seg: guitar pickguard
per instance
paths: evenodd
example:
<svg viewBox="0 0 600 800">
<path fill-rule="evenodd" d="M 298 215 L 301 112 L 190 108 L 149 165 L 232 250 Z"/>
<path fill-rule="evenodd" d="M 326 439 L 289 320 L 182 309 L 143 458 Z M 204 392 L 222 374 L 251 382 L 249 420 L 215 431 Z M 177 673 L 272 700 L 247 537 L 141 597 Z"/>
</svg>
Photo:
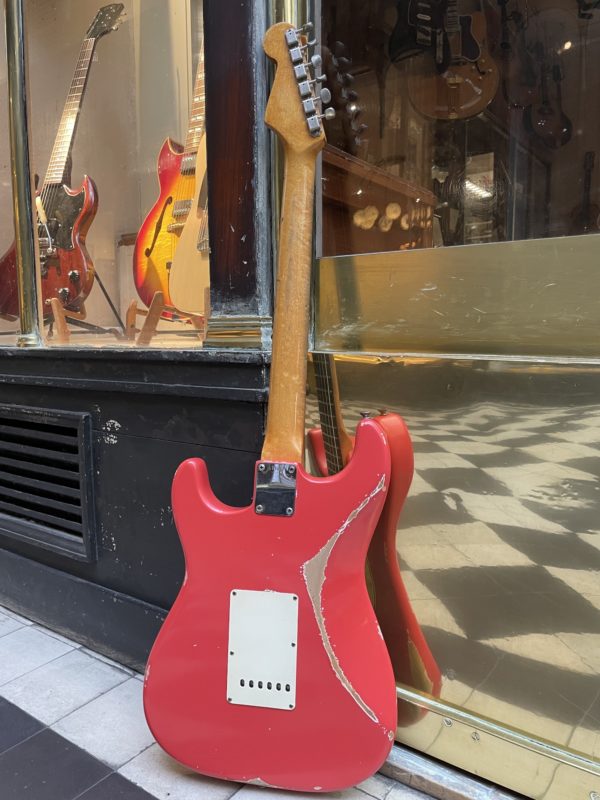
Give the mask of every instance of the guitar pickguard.
<svg viewBox="0 0 600 800">
<path fill-rule="evenodd" d="M 73 235 L 73 230 L 85 204 L 85 190 L 75 194 L 71 194 L 62 186 L 56 188 L 56 196 L 51 198 L 51 204 L 45 209 L 48 220 L 48 227 L 55 246 L 62 250 L 74 250 Z M 40 227 L 39 236 L 43 238 L 46 234 L 44 229 Z"/>
</svg>

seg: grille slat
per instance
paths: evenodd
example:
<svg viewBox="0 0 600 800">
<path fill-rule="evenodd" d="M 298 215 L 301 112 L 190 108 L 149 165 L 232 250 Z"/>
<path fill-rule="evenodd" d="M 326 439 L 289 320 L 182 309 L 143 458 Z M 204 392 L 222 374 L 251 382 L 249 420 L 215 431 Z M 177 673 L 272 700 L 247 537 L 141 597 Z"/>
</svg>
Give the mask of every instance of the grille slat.
<svg viewBox="0 0 600 800">
<path fill-rule="evenodd" d="M 16 484 L 17 482 L 22 486 L 30 487 L 32 491 L 38 490 L 42 493 L 46 492 L 52 495 L 71 497 L 80 503 L 80 489 L 65 485 L 58 485 L 54 483 L 36 478 L 26 474 L 26 470 L 21 470 L 18 462 L 14 462 L 15 470 L 13 473 L 3 470 L 0 464 L 0 483 L 5 483 Z"/>
<path fill-rule="evenodd" d="M 57 519 L 51 515 L 46 514 L 33 509 L 25 509 L 21 504 L 15 504 L 5 501 L 0 498 L 0 510 L 21 519 L 27 519 L 48 524 L 52 528 L 81 535 L 82 533 L 82 524 L 63 519 L 60 520 L 60 529 L 57 523 Z"/>
<path fill-rule="evenodd" d="M 48 497 L 36 497 L 30 493 L 16 489 L 6 485 L 0 481 L 0 497 L 7 497 L 23 503 L 24 507 L 35 505 L 41 506 L 49 511 L 53 509 L 59 512 L 65 512 L 65 516 L 71 517 L 76 521 L 80 514 L 80 509 L 79 504 L 68 503 L 59 501 Z"/>
<path fill-rule="evenodd" d="M 0 423 L 0 439 L 5 435 L 9 438 L 17 437 L 17 436 L 60 445 L 65 445 L 69 446 L 75 450 L 77 449 L 77 440 L 76 435 L 69 434 L 57 433 L 42 429 L 26 428 L 12 424 L 7 424 L 4 421 Z"/>
<path fill-rule="evenodd" d="M 34 462 L 22 461 L 16 458 L 10 458 L 3 455 L 0 451 L 0 466 L 6 467 L 10 470 L 16 469 L 36 475 L 42 475 L 47 479 L 51 477 L 55 478 L 57 483 L 73 485 L 78 485 L 79 481 L 79 475 L 70 470 L 66 470 L 56 467 L 38 464 Z"/>
<path fill-rule="evenodd" d="M 77 453 L 65 452 L 58 452 L 40 447 L 35 447 L 18 443 L 13 443 L 0 439 L 0 453 L 17 454 L 21 457 L 28 456 L 46 461 L 73 464 L 74 468 L 78 469 L 79 457 Z"/>
<path fill-rule="evenodd" d="M 46 547 L 51 547 L 54 536 L 57 548 L 92 557 L 96 546 L 90 541 L 91 487 L 91 431 L 89 414 L 0 405 L 0 526 L 4 531 L 13 529 L 16 535 L 23 535 L 38 540 Z M 66 540 L 72 537 L 72 544 Z"/>
</svg>

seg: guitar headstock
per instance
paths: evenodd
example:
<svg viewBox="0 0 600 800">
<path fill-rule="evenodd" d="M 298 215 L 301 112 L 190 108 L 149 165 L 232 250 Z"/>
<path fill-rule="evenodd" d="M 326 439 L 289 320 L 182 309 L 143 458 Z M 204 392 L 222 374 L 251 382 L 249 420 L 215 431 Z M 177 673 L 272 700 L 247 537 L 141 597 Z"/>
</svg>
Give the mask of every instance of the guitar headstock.
<svg viewBox="0 0 600 800">
<path fill-rule="evenodd" d="M 322 120 L 334 118 L 336 112 L 330 108 L 323 112 L 323 105 L 331 101 L 331 94 L 327 88 L 319 89 L 319 85 L 325 80 L 325 76 L 320 74 L 321 60 L 319 55 L 308 55 L 317 42 L 307 40 L 306 34 L 313 30 L 310 24 L 299 30 L 286 22 L 274 24 L 267 32 L 263 42 L 264 51 L 276 64 L 276 73 L 265 114 L 265 120 L 268 126 L 280 136 L 285 145 L 298 152 L 318 151 L 325 145 L 325 138 Z"/>
<path fill-rule="evenodd" d="M 102 7 L 98 12 L 86 34 L 86 39 L 99 39 L 112 31 L 117 29 L 124 16 L 124 3 L 116 3 Z"/>
</svg>

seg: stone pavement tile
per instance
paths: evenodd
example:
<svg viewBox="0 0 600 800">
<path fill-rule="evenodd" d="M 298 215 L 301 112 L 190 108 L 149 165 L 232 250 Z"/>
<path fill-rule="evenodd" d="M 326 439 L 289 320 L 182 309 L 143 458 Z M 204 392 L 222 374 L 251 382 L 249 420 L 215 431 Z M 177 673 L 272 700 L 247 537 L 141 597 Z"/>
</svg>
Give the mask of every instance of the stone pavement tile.
<svg viewBox="0 0 600 800">
<path fill-rule="evenodd" d="M 164 752 L 157 744 L 154 744 L 120 768 L 119 774 L 141 787 L 160 800 L 229 800 L 238 790 L 239 784 L 215 779 L 200 775 L 178 763 Z M 291 800 L 289 794 L 286 800 Z"/>
<path fill-rule="evenodd" d="M 384 800 L 389 794 L 392 789 L 396 786 L 396 782 L 389 778 L 378 773 L 367 779 L 356 786 L 356 788 L 365 793 L 378 800 Z"/>
<path fill-rule="evenodd" d="M 133 678 L 129 679 L 60 720 L 52 726 L 53 730 L 75 743 L 116 770 L 151 745 L 154 740 L 144 718 L 142 703 L 142 684 Z"/>
<path fill-rule="evenodd" d="M 35 719 L 4 699 L 0 697 L 0 754 L 20 743 L 41 730 L 44 726 Z"/>
<path fill-rule="evenodd" d="M 79 650 L 74 650 L 4 685 L 1 689 L 3 696 L 47 725 L 52 724 L 128 679 L 127 673 L 106 664 Z"/>
<path fill-rule="evenodd" d="M 9 633 L 11 633 L 19 628 L 23 627 L 23 623 L 22 623 L 13 617 L 5 614 L 3 610 L 0 614 L 0 637 L 4 636 Z"/>
<path fill-rule="evenodd" d="M 71 800 L 96 783 L 111 771 L 108 767 L 50 730 L 46 729 L 0 755 L 1 800 L 59 800 Z"/>
<path fill-rule="evenodd" d="M 30 626 L 25 626 L 5 636 L 0 637 L 0 694 L 2 694 L 2 685 L 43 665 L 71 651 L 73 647 L 57 640 Z"/>
<path fill-rule="evenodd" d="M 282 790 L 250 785 L 244 785 L 235 796 L 235 800 L 290 800 L 290 796 L 297 800 L 315 800 L 315 798 L 322 798 L 325 800 L 371 800 L 372 795 L 369 795 L 357 788 L 351 788 L 341 791 L 334 792 L 314 793 L 291 792 Z"/>
<path fill-rule="evenodd" d="M 76 800 L 155 800 L 155 796 L 148 793 L 139 787 L 117 774 L 118 773 L 113 773 L 77 797 Z"/>
</svg>

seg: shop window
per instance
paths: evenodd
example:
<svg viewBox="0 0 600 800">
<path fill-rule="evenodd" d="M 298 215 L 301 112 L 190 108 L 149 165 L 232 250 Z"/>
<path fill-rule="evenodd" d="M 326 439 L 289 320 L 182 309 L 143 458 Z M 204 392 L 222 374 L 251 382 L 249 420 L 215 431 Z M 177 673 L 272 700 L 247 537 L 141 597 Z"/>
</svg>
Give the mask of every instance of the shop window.
<svg viewBox="0 0 600 800">
<path fill-rule="evenodd" d="M 425 0 L 414 2 L 321 0 L 323 68 L 338 114 L 325 122 L 328 141 L 322 163 L 320 255 L 327 261 L 321 267 L 317 342 L 331 348 L 534 353 L 577 353 L 574 329 L 584 350 L 597 353 L 595 327 L 596 308 L 586 311 L 581 301 L 592 284 L 595 298 L 600 221 L 600 145 L 597 102 L 600 12 L 584 0 L 559 7 L 547 1 L 534 6 L 522 0 L 449 0 L 442 4 Z M 327 259 L 373 253 L 396 254 L 396 259 L 378 259 L 383 273 L 377 277 L 368 256 L 349 263 Z M 513 335 L 519 325 L 529 326 L 531 333 Z M 416 317 L 413 310 L 428 308 L 428 313 Z M 355 327 L 350 339 L 339 333 Z M 460 256 L 449 255 L 449 248 L 460 249 Z"/>
<path fill-rule="evenodd" d="M 31 160 L 37 183 L 36 213 L 43 335 L 46 345 L 136 346 L 201 347 L 208 308 L 209 272 L 208 196 L 206 175 L 205 94 L 201 3 L 134 0 L 100 6 L 97 0 L 48 4 L 42 0 L 26 0 L 25 21 L 28 48 L 32 145 Z"/>
<path fill-rule="evenodd" d="M 15 236 L 11 179 L 8 113 L 7 65 L 6 58 L 5 23 L 4 17 L 0 15 L 0 210 L 0 346 L 14 343 L 18 328 L 18 307 L 16 291 L 16 258 L 14 250 L 14 236 Z M 1 311 L 2 303 L 10 307 L 11 313 Z"/>
</svg>

